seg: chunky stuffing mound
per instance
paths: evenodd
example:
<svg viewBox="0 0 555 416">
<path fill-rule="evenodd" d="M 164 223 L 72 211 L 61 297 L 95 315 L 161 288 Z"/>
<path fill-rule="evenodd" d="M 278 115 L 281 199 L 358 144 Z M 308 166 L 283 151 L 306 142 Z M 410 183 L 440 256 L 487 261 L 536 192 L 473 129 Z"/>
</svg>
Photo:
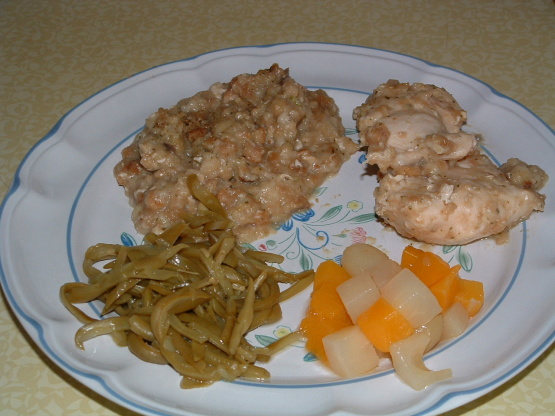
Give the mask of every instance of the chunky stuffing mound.
<svg viewBox="0 0 555 416">
<path fill-rule="evenodd" d="M 191 174 L 197 175 L 203 187 L 215 194 L 235 224 L 234 231 L 241 241 L 251 241 L 266 235 L 298 211 L 308 209 L 312 192 L 328 178 L 338 172 L 345 161 L 358 150 L 358 146 L 346 136 L 336 103 L 323 90 L 310 91 L 291 78 L 287 70 L 274 65 L 257 73 L 238 75 L 227 83 L 215 83 L 207 90 L 180 101 L 173 107 L 166 109 L 161 108 L 147 119 L 145 127 L 122 153 L 122 159 L 115 168 L 114 173 L 119 184 L 123 186 L 133 208 L 132 218 L 137 231 L 160 233 L 177 221 L 184 213 L 195 214 L 199 203 L 190 195 L 185 179 Z"/>
</svg>

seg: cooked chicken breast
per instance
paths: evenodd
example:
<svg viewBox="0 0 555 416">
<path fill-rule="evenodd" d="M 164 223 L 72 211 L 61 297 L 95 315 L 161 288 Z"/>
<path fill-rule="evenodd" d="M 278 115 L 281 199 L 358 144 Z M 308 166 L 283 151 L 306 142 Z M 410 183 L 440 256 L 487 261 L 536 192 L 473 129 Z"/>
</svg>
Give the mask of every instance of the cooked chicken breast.
<svg viewBox="0 0 555 416">
<path fill-rule="evenodd" d="M 396 229 L 398 233 L 406 237 L 433 244 L 448 245 L 462 245 L 489 236 L 500 233 L 528 218 L 535 211 L 543 211 L 544 197 L 533 190 L 513 184 L 502 171 L 490 161 L 487 156 L 475 152 L 462 160 L 440 175 L 416 176 L 386 174 L 381 180 L 374 193 L 376 200 L 376 214 Z"/>
<path fill-rule="evenodd" d="M 540 167 L 527 164 L 517 159 L 511 159 L 499 168 L 486 156 L 478 152 L 476 137 L 460 130 L 466 120 L 466 113 L 448 92 L 433 85 L 401 83 L 391 80 L 378 87 L 365 103 L 355 109 L 353 115 L 357 122 L 362 144 L 368 146 L 367 162 L 378 166 L 381 178 L 374 194 L 376 201 L 376 214 L 396 229 L 399 234 L 427 243 L 445 245 L 461 245 L 502 232 L 529 218 L 534 211 L 543 211 L 545 197 L 537 192 L 549 178 Z"/>
<path fill-rule="evenodd" d="M 383 174 L 392 170 L 398 173 L 417 174 L 437 173 L 438 170 L 445 169 L 447 161 L 462 159 L 476 147 L 476 137 L 460 130 L 466 119 L 466 113 L 446 90 L 432 85 L 418 83 L 410 84 L 391 80 L 376 89 L 363 105 L 355 108 L 354 113 L 363 146 L 368 146 L 367 157 L 368 164 L 376 164 Z"/>
</svg>

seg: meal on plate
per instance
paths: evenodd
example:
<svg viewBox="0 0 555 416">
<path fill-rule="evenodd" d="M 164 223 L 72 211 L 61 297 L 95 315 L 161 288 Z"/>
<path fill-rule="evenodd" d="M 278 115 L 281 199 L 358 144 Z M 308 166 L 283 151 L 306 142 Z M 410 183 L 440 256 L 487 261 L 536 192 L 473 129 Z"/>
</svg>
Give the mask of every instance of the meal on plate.
<svg viewBox="0 0 555 416">
<path fill-rule="evenodd" d="M 235 76 L 229 83 L 215 83 L 207 90 L 183 99 L 169 109 L 160 109 L 149 117 L 144 128 L 136 137 L 132 144 L 122 151 L 122 160 L 115 168 L 115 175 L 119 184 L 123 186 L 133 208 L 132 219 L 138 231 L 160 233 L 181 219 L 183 214 L 197 213 L 199 203 L 191 195 L 185 182 L 189 174 L 196 174 L 202 186 L 217 197 L 235 223 L 234 232 L 241 241 L 252 241 L 267 234 L 287 220 L 295 212 L 309 208 L 312 192 L 328 178 L 338 172 L 344 162 L 358 150 L 358 145 L 347 137 L 335 102 L 322 90 L 310 91 L 290 77 L 288 71 L 275 64 L 268 68 L 254 73 Z"/>
<path fill-rule="evenodd" d="M 428 243 L 442 245 L 462 245 L 486 237 L 502 233 L 528 218 L 535 211 L 543 211 L 545 196 L 537 192 L 549 178 L 539 166 L 527 164 L 515 158 L 498 168 L 488 157 L 480 152 L 477 146 L 477 137 L 460 130 L 467 119 L 466 113 L 445 89 L 422 83 L 411 84 L 390 80 L 376 88 L 363 105 L 354 109 L 353 116 L 360 132 L 361 144 L 368 146 L 367 162 L 378 166 L 380 174 L 379 185 L 374 192 L 376 202 L 375 213 L 403 236 Z"/>
<path fill-rule="evenodd" d="M 263 237 L 298 211 L 309 208 L 311 193 L 333 174 L 360 148 L 346 136 L 336 103 L 322 90 L 310 91 L 292 79 L 287 71 L 275 64 L 254 74 L 240 74 L 227 83 L 217 83 L 168 109 L 160 109 L 149 117 L 144 128 L 123 152 L 114 172 L 134 208 L 132 218 L 137 230 L 145 235 L 143 244 L 134 247 L 101 243 L 89 248 L 82 267 L 89 281 L 64 284 L 59 295 L 67 309 L 83 323 L 74 340 L 81 349 L 90 338 L 108 334 L 144 361 L 172 366 L 182 377 L 182 388 L 205 386 L 219 380 L 249 379 L 266 381 L 271 375 L 257 363 L 267 362 L 276 352 L 298 340 L 306 340 L 306 348 L 341 377 L 356 377 L 378 369 L 381 359 L 388 358 L 399 377 L 416 390 L 452 376 L 449 369 L 433 371 L 424 366 L 423 355 L 438 343 L 460 335 L 484 304 L 483 283 L 459 277 L 460 266 L 451 266 L 435 254 L 407 245 L 399 264 L 373 246 L 358 243 L 345 248 L 340 265 L 332 260 L 323 261 L 315 272 L 287 273 L 274 266 L 284 260 L 281 256 L 248 249 L 243 243 Z M 369 164 L 377 164 L 379 184 L 375 191 L 376 214 L 403 236 L 431 244 L 458 245 L 499 234 L 544 208 L 545 196 L 537 192 L 549 178 L 542 169 L 513 158 L 499 168 L 479 150 L 477 136 L 462 131 L 467 114 L 446 90 L 432 85 L 402 83 L 392 80 L 379 86 L 367 100 L 353 112 Z M 250 330 L 281 320 L 281 303 L 315 282 L 301 328 L 266 347 L 254 347 L 244 337 Z M 103 320 L 87 316 L 75 304 L 101 301 Z"/>
<path fill-rule="evenodd" d="M 87 249 L 83 266 L 88 282 L 74 282 L 63 285 L 60 291 L 61 300 L 66 307 L 83 325 L 76 333 L 75 342 L 79 348 L 84 349 L 84 342 L 101 335 L 111 335 L 119 346 L 127 346 L 132 353 L 146 362 L 170 366 L 182 376 L 181 386 L 185 388 L 202 387 L 219 380 L 232 380 L 240 378 L 262 381 L 270 378 L 268 371 L 256 364 L 268 361 L 278 351 L 298 339 L 302 334 L 294 333 L 267 347 L 255 347 L 246 340 L 245 334 L 260 326 L 281 320 L 281 303 L 309 286 L 313 280 L 313 271 L 309 270 L 296 274 L 287 273 L 271 265 L 283 261 L 281 256 L 247 250 L 239 246 L 231 230 L 232 223 L 216 198 L 201 187 L 196 176 L 189 176 L 187 182 L 190 192 L 200 202 L 199 214 L 188 216 L 187 221 L 178 222 L 159 235 L 147 234 L 143 245 L 130 247 L 116 244 L 98 244 Z M 74 304 L 99 301 L 103 304 L 102 315 L 109 315 L 103 319 L 89 317 Z M 279 284 L 288 284 L 283 291 Z"/>
<path fill-rule="evenodd" d="M 355 377 L 367 374 L 379 368 L 381 358 L 389 358 L 398 376 L 414 389 L 421 390 L 433 383 L 452 377 L 450 368 L 437 371 L 428 370 L 423 361 L 424 354 L 442 341 L 456 337 L 464 332 L 471 318 L 479 312 L 484 302 L 484 290 L 481 282 L 461 278 L 459 274 L 460 266 L 451 266 L 435 254 L 409 246 L 405 247 L 400 264 L 392 260 L 383 252 L 371 245 L 358 243 L 345 248 L 340 265 L 332 260 L 325 261 L 317 268 L 314 280 L 314 287 L 306 315 L 301 324 L 301 329 L 307 338 L 306 348 L 341 377 Z"/>
</svg>

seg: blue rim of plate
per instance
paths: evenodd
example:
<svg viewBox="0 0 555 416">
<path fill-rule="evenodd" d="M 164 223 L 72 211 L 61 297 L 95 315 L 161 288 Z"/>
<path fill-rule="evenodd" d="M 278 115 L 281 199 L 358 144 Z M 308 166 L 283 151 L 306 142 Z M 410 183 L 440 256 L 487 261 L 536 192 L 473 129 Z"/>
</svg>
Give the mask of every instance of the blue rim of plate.
<svg viewBox="0 0 555 416">
<path fill-rule="evenodd" d="M 48 140 L 56 134 L 68 116 L 94 97 L 129 79 L 153 70 L 181 62 L 193 61 L 201 57 L 225 51 L 252 49 L 268 49 L 281 46 L 298 45 L 344 46 L 351 48 L 358 48 L 362 50 L 383 52 L 407 58 L 421 63 L 433 68 L 437 68 L 456 73 L 472 80 L 488 88 L 492 94 L 509 101 L 517 105 L 531 115 L 555 135 L 555 131 L 545 122 L 529 109 L 517 101 L 499 92 L 484 82 L 455 69 L 432 63 L 422 59 L 402 53 L 375 48 L 346 44 L 319 42 L 293 42 L 291 43 L 282 43 L 225 48 L 207 52 L 183 59 L 155 66 L 139 72 L 112 84 L 85 99 L 70 110 L 55 124 L 49 132 L 34 145 L 23 158 L 14 175 L 13 181 L 0 206 L 0 219 L 4 215 L 7 202 L 20 187 L 20 174 L 28 159 L 42 143 Z M 133 402 L 113 389 L 109 385 L 102 377 L 78 370 L 69 364 L 56 354 L 44 339 L 43 327 L 32 317 L 25 313 L 15 300 L 10 290 L 7 277 L 4 270 L 2 261 L 0 257 L 0 280 L 5 295 L 18 318 L 24 320 L 32 326 L 37 334 L 41 349 L 46 352 L 48 357 L 67 373 L 72 376 L 77 375 L 95 382 L 121 404 L 132 409 L 145 411 L 151 414 L 162 415 L 169 414 Z M 545 341 L 541 344 L 519 363 L 499 377 L 483 385 L 471 389 L 449 392 L 445 394 L 437 401 L 429 407 L 415 414 L 420 415 L 428 414 L 455 397 L 467 395 L 472 396 L 478 393 L 485 394 L 517 374 L 525 368 L 551 345 L 555 339 L 554 330 Z M 481 321 L 464 334 L 467 335 L 485 321 L 502 302 L 517 278 L 525 255 L 526 242 L 525 238 L 527 233 L 526 222 L 522 223 L 523 236 L 522 245 L 517 266 L 508 286 L 498 301 Z M 238 381 L 234 383 L 252 386 L 287 389 L 300 388 L 316 388 L 334 385 L 354 383 L 381 376 L 390 371 L 359 379 L 309 385 L 266 385 L 257 383 Z M 68 241 L 75 206 L 82 192 L 83 187 L 90 179 L 103 161 L 123 142 L 129 139 L 130 135 L 115 146 L 102 158 L 88 175 L 73 204 L 66 234 L 66 245 Z M 70 256 L 70 267 L 76 279 L 76 271 Z M 432 357 L 450 346 L 447 346 L 429 355 Z M 448 345 L 461 341 L 463 336 Z M 489 156 L 494 156 L 485 149 Z M 68 249 L 68 257 L 72 250 Z M 360 93 L 363 91 L 352 91 Z"/>
</svg>

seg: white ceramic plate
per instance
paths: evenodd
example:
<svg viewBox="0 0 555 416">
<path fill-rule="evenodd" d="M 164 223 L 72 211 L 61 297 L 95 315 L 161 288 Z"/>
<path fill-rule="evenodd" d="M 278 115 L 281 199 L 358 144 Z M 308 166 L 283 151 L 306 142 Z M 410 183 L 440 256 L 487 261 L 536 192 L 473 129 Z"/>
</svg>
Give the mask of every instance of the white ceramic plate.
<svg viewBox="0 0 555 416">
<path fill-rule="evenodd" d="M 72 339 L 79 325 L 58 301 L 58 288 L 67 281 L 84 280 L 79 267 L 85 248 L 98 242 L 140 241 L 140 237 L 134 232 L 126 199 L 111 174 L 120 152 L 142 126 L 146 117 L 159 107 L 167 107 L 217 81 L 226 81 L 238 73 L 254 72 L 275 62 L 289 68 L 294 79 L 312 88 L 323 88 L 337 101 L 347 130 L 357 139 L 351 113 L 378 84 L 393 78 L 403 81 L 432 83 L 448 89 L 468 112 L 469 123 L 465 130 L 484 134 L 488 153 L 499 162 L 515 156 L 543 167 L 555 179 L 554 131 L 528 110 L 479 81 L 458 72 L 406 56 L 385 51 L 343 45 L 304 43 L 228 49 L 157 67 L 124 80 L 96 94 L 72 110 L 25 157 L 1 209 L 0 228 L 1 280 L 7 299 L 26 331 L 48 357 L 77 380 L 114 402 L 144 414 L 231 415 L 352 415 L 435 414 L 463 404 L 507 381 L 540 355 L 554 340 L 555 318 L 552 305 L 555 289 L 553 248 L 555 244 L 554 221 L 555 180 L 550 181 L 544 191 L 547 195 L 546 211 L 511 231 L 510 242 L 500 246 L 488 240 L 461 247 L 434 247 L 451 264 L 461 263 L 464 267 L 463 277 L 484 281 L 486 296 L 485 306 L 462 337 L 439 347 L 425 360 L 431 369 L 452 368 L 455 377 L 418 393 L 406 387 L 384 363 L 382 372 L 355 380 L 339 380 L 311 358 L 301 345 L 289 349 L 267 366 L 273 375 L 271 383 L 222 382 L 201 390 L 185 391 L 179 389 L 179 378 L 170 368 L 143 363 L 104 336 L 88 342 L 84 352 L 77 349 Z M 313 211 L 297 215 L 275 235 L 255 243 L 256 248 L 284 254 L 288 259 L 284 267 L 293 271 L 316 266 L 324 259 L 338 257 L 346 246 L 357 241 L 375 242 L 397 260 L 407 242 L 374 221 L 372 192 L 376 180 L 364 172 L 357 153 L 336 178 L 329 181 L 319 190 Z M 284 304 L 284 319 L 278 326 L 261 328 L 250 338 L 255 345 L 264 344 L 298 326 L 308 299 L 309 292 Z M 95 304 L 83 307 L 90 315 L 99 313 Z"/>
</svg>

